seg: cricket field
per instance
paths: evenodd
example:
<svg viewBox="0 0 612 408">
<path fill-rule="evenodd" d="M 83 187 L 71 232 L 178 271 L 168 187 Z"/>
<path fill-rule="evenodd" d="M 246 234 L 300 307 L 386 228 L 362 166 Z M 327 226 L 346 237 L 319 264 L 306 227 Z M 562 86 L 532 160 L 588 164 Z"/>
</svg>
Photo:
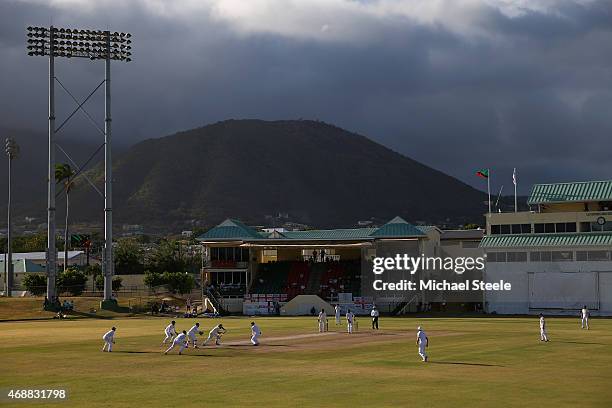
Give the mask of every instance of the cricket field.
<svg viewBox="0 0 612 408">
<path fill-rule="evenodd" d="M 316 319 L 309 317 L 250 318 L 246 317 L 198 318 L 205 335 L 219 321 L 228 329 L 220 347 L 189 348 L 180 356 L 176 350 L 165 356 L 162 348 L 163 329 L 171 318 L 147 317 L 123 318 L 85 318 L 62 320 L 0 321 L 0 388 L 5 395 L 11 389 L 66 389 L 67 400 L 55 402 L 11 401 L 3 394 L 0 406 L 105 407 L 246 407 L 442 407 L 610 407 L 612 403 L 612 319 L 591 319 L 591 331 L 581 330 L 579 318 L 547 318 L 549 343 L 540 343 L 538 317 L 428 318 L 381 318 L 379 332 L 370 331 L 368 318 L 359 318 L 359 331 L 351 335 L 345 333 L 346 325 L 336 326 L 331 318 L 328 333 L 316 334 Z M 422 325 L 430 340 L 428 364 L 420 361 L 415 343 L 417 325 Z M 101 336 L 112 326 L 118 327 L 113 353 L 103 353 Z M 249 345 L 250 320 L 255 320 L 262 330 L 261 347 Z M 188 330 L 197 319 L 177 318 L 177 329 Z"/>
</svg>

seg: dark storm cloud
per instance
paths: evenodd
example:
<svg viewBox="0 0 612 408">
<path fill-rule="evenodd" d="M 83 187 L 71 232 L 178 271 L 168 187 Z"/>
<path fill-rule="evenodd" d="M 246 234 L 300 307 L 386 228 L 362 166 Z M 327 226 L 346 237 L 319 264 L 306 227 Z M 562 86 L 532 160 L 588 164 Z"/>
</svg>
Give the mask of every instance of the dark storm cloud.
<svg viewBox="0 0 612 408">
<path fill-rule="evenodd" d="M 261 0 L 262 14 L 225 12 L 240 2 L 175 2 L 160 12 L 160 1 L 111 2 L 115 7 L 96 6 L 95 2 L 51 2 L 0 2 L 0 88 L 9 102 L 0 113 L 4 125 L 44 131 L 46 112 L 46 60 L 25 57 L 24 27 L 29 24 L 102 27 L 134 33 L 134 62 L 113 65 L 115 140 L 127 143 L 229 118 L 308 118 L 324 120 L 368 136 L 400 152 L 482 188 L 472 174 L 477 167 L 492 167 L 495 190 L 503 183 L 510 193 L 512 168 L 517 166 L 522 193 L 534 182 L 612 178 L 612 87 L 612 13 L 609 1 L 577 2 L 537 2 L 516 2 L 517 8 L 495 7 L 488 1 L 447 2 L 438 8 L 415 11 L 384 1 L 357 2 L 313 1 L 314 9 L 296 10 L 292 1 L 271 17 L 264 12 L 275 0 Z M 101 79 L 103 66 L 82 61 L 58 62 L 58 76 L 83 98 Z M 67 128 L 65 137 L 96 138 L 95 132 L 82 117 Z M 70 113 L 71 101 L 64 96 L 57 117 Z M 103 105 L 100 93 L 88 106 L 92 112 Z"/>
</svg>

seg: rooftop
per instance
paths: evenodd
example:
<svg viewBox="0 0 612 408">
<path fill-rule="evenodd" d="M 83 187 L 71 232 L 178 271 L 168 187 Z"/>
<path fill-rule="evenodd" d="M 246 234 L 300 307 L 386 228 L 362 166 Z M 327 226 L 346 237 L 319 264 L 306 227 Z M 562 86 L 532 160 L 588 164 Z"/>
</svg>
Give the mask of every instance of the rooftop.
<svg viewBox="0 0 612 408">
<path fill-rule="evenodd" d="M 12 259 L 15 260 L 21 259 L 34 260 L 46 260 L 46 252 L 29 252 L 23 253 L 19 252 L 17 253 L 12 253 Z M 79 256 L 85 253 L 82 251 L 68 251 L 68 258 L 71 259 Z M 58 259 L 64 259 L 64 251 L 58 251 Z M 0 260 L 4 260 L 6 255 L 2 253 L 0 256 Z"/>
<path fill-rule="evenodd" d="M 322 230 L 286 231 L 260 232 L 235 220 L 228 219 L 197 238 L 200 241 L 234 241 L 238 240 L 257 241 L 292 240 L 302 241 L 306 240 L 335 241 L 370 240 L 388 238 L 413 238 L 424 237 L 425 234 L 422 229 L 418 228 L 399 217 L 396 217 L 379 228 L 328 229 Z"/>
<path fill-rule="evenodd" d="M 513 235 L 496 235 L 486 236 L 481 240 L 480 248 L 514 248 L 537 247 L 586 246 L 600 246 L 610 248 L 612 245 L 612 232 L 594 233 L 574 233 L 552 234 L 535 234 Z"/>
<path fill-rule="evenodd" d="M 577 182 L 546 184 L 534 184 L 527 202 L 529 205 L 536 204 L 571 202 L 606 201 L 612 201 L 612 180 L 606 181 L 597 181 Z"/>
</svg>

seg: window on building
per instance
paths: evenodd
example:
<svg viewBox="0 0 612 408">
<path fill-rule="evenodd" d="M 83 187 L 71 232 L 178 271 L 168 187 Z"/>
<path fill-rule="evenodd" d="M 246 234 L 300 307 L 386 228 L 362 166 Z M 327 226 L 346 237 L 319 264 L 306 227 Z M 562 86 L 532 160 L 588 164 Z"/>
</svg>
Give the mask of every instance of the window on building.
<svg viewBox="0 0 612 408">
<path fill-rule="evenodd" d="M 588 251 L 588 260 L 591 261 L 608 261 L 610 258 L 610 253 L 606 251 Z"/>
<path fill-rule="evenodd" d="M 534 224 L 534 233 L 565 233 L 576 232 L 576 223 L 571 222 L 563 223 L 538 223 Z"/>
<path fill-rule="evenodd" d="M 551 253 L 550 251 L 544 251 L 540 252 L 540 261 L 543 262 L 551 262 L 552 258 Z"/>
<path fill-rule="evenodd" d="M 491 234 L 494 235 L 499 235 L 501 232 L 500 225 L 491 225 Z"/>
<path fill-rule="evenodd" d="M 540 252 L 531 252 L 530 255 L 530 261 L 533 262 L 540 262 Z"/>
<path fill-rule="evenodd" d="M 573 259 L 573 252 L 571 251 L 552 251 L 552 260 L 553 262 L 572 261 Z"/>
<path fill-rule="evenodd" d="M 531 233 L 531 224 L 512 224 L 511 227 L 511 233 L 514 234 L 527 234 Z"/>
<path fill-rule="evenodd" d="M 500 225 L 500 230 L 501 234 L 510 234 L 511 232 L 511 225 L 507 224 L 503 225 Z"/>
<path fill-rule="evenodd" d="M 587 251 L 577 251 L 576 254 L 576 261 L 588 261 L 588 255 Z"/>
<path fill-rule="evenodd" d="M 526 262 L 527 258 L 527 256 L 526 252 L 508 252 L 507 255 L 507 262 Z"/>
<path fill-rule="evenodd" d="M 262 263 L 272 262 L 276 262 L 277 260 L 277 249 L 263 249 L 262 252 Z"/>
<path fill-rule="evenodd" d="M 496 256 L 497 260 L 497 262 L 506 262 L 506 253 L 504 252 L 498 252 Z"/>
</svg>

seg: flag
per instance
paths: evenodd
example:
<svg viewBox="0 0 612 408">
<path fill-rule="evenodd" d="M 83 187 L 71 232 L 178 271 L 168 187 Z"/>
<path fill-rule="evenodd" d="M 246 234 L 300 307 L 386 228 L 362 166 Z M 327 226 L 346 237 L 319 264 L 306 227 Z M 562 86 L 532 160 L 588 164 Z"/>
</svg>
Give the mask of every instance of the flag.
<svg viewBox="0 0 612 408">
<path fill-rule="evenodd" d="M 516 168 L 514 168 L 513 171 L 513 183 L 516 187 L 517 183 L 516 172 Z"/>
<path fill-rule="evenodd" d="M 476 172 L 477 177 L 478 176 L 487 179 L 489 178 L 489 170 L 487 169 L 483 169 Z"/>
</svg>

